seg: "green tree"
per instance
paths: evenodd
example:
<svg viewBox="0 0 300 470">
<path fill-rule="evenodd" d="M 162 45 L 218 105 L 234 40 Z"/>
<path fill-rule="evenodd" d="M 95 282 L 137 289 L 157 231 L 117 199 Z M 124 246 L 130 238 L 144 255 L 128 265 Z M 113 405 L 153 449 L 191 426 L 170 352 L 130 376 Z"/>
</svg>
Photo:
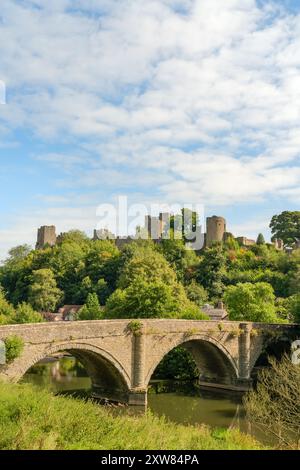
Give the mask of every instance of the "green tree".
<svg viewBox="0 0 300 470">
<path fill-rule="evenodd" d="M 22 303 L 18 305 L 16 309 L 15 314 L 13 317 L 13 322 L 22 324 L 25 323 L 38 323 L 43 321 L 43 317 L 40 313 L 35 311 L 30 304 L 28 304 L 24 302 L 22 302 Z"/>
<path fill-rule="evenodd" d="M 154 379 L 173 379 L 186 380 L 193 380 L 199 377 L 199 371 L 192 356 L 185 348 L 181 347 L 177 347 L 168 353 L 159 364 L 155 370 L 153 374 Z"/>
<path fill-rule="evenodd" d="M 106 304 L 105 313 L 105 318 L 179 318 L 208 319 L 205 315 L 201 313 L 199 308 L 194 304 L 188 300 L 182 285 L 176 282 L 173 285 L 167 284 L 160 279 L 149 281 L 142 279 L 135 279 L 126 289 L 117 289 L 108 299 Z"/>
<path fill-rule="evenodd" d="M 178 280 L 183 281 L 186 275 L 187 270 L 192 267 L 196 266 L 198 263 L 198 258 L 195 251 L 186 248 L 183 240 L 162 240 L 158 247 L 158 249 L 176 272 Z"/>
<path fill-rule="evenodd" d="M 56 308 L 60 301 L 61 303 L 63 297 L 63 293 L 57 286 L 55 278 L 52 269 L 40 269 L 33 271 L 31 278 L 31 283 L 29 289 L 29 302 L 36 310 L 41 311 L 48 311 L 53 312 Z"/>
<path fill-rule="evenodd" d="M 198 284 L 197 284 L 195 280 L 191 280 L 193 281 L 185 287 L 188 299 L 193 302 L 200 307 L 202 307 L 208 300 L 208 293 L 204 288 L 204 287 Z"/>
<path fill-rule="evenodd" d="M 21 245 L 11 248 L 8 252 L 9 257 L 5 260 L 6 264 L 12 266 L 17 264 L 25 259 L 31 251 L 32 249 L 29 245 L 25 244 Z"/>
<path fill-rule="evenodd" d="M 135 248 L 131 257 L 127 258 L 121 271 L 117 286 L 123 289 L 127 287 L 136 280 L 143 280 L 149 283 L 159 280 L 168 285 L 172 285 L 176 280 L 176 274 L 162 254 L 155 251 L 151 245 L 147 246 L 139 246 Z"/>
<path fill-rule="evenodd" d="M 273 216 L 270 223 L 270 227 L 273 235 L 272 239 L 282 239 L 285 245 L 293 245 L 296 241 L 300 239 L 300 211 L 285 211 L 280 214 Z"/>
<path fill-rule="evenodd" d="M 234 251 L 238 251 L 240 250 L 240 246 L 238 242 L 233 236 L 234 235 L 231 235 L 226 238 L 224 245 L 227 250 Z"/>
<path fill-rule="evenodd" d="M 263 234 L 261 233 L 260 232 L 257 238 L 256 243 L 258 245 L 263 245 L 265 244 L 265 240 Z"/>
<path fill-rule="evenodd" d="M 78 317 L 79 320 L 98 320 L 103 318 L 103 309 L 101 309 L 98 298 L 96 293 L 91 293 L 87 295 L 87 300 L 85 304 L 81 309 L 79 312 Z"/>
<path fill-rule="evenodd" d="M 272 286 L 267 283 L 261 282 L 259 283 L 239 283 L 235 286 L 228 286 L 226 290 L 224 298 L 229 315 L 230 320 L 261 322 L 278 322 L 281 320 L 276 316 L 275 297 Z"/>
<path fill-rule="evenodd" d="M 300 293 L 291 296 L 286 299 L 284 299 L 285 301 L 285 306 L 288 313 L 288 316 L 289 320 L 296 323 L 300 323 Z"/>
<path fill-rule="evenodd" d="M 221 244 L 217 244 L 211 248 L 204 249 L 203 255 L 197 270 L 197 281 L 207 289 L 211 298 L 217 300 L 223 296 L 224 288 L 224 278 L 226 271 L 226 257 L 223 248 Z"/>
<path fill-rule="evenodd" d="M 0 325 L 3 324 L 7 324 L 12 322 L 12 319 L 15 313 L 15 311 L 12 305 L 6 300 L 4 292 L 2 288 L 0 286 Z"/>
</svg>

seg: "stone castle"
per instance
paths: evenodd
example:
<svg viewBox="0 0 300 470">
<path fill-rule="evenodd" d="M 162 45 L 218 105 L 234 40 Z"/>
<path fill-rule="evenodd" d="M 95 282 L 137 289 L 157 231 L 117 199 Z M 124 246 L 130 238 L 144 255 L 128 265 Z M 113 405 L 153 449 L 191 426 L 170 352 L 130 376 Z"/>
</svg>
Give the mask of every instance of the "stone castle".
<svg viewBox="0 0 300 470">
<path fill-rule="evenodd" d="M 244 236 L 234 237 L 231 233 L 227 231 L 226 222 L 225 218 L 214 215 L 206 218 L 206 232 L 204 235 L 204 247 L 210 247 L 217 242 L 224 242 L 230 237 L 234 238 L 239 244 L 241 246 L 247 247 L 255 244 L 255 240 L 249 239 Z M 159 216 L 155 217 L 149 215 L 145 216 L 145 224 L 142 230 L 151 239 L 158 243 L 163 239 L 167 229 L 169 228 L 170 220 L 170 213 L 160 213 Z M 43 226 L 38 229 L 37 238 L 36 249 L 41 249 L 47 245 L 52 246 L 59 242 L 63 235 L 64 234 L 56 235 L 56 227 L 52 225 L 50 226 Z M 106 229 L 102 229 L 100 230 L 94 230 L 93 240 L 114 239 L 116 244 L 119 248 L 128 243 L 133 241 L 135 237 L 116 237 Z M 274 240 L 274 246 L 279 250 L 283 250 L 284 248 L 282 240 Z M 135 238 L 139 238 L 138 234 Z"/>
</svg>

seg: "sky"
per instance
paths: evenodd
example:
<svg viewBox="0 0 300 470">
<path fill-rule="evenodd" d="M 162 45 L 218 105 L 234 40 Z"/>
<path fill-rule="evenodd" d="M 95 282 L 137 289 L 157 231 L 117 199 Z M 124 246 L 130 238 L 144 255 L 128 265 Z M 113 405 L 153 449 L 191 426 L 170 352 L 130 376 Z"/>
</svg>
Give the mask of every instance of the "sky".
<svg viewBox="0 0 300 470">
<path fill-rule="evenodd" d="M 238 236 L 256 237 L 259 232 L 270 238 L 268 226 L 272 216 L 284 210 L 300 210 L 300 1 L 236 0 L 62 0 L 0 0 L 0 103 L 2 82 L 6 89 L 6 104 L 0 104 L 0 258 L 4 259 L 9 248 L 24 243 L 35 244 L 37 227 L 55 224 L 58 232 L 77 228 L 91 235 L 98 222 L 97 205 L 108 203 L 115 204 L 119 195 L 127 196 L 129 203 L 147 204 L 156 203 L 202 204 L 206 215 L 223 215 L 227 220 L 228 230 Z"/>
</svg>

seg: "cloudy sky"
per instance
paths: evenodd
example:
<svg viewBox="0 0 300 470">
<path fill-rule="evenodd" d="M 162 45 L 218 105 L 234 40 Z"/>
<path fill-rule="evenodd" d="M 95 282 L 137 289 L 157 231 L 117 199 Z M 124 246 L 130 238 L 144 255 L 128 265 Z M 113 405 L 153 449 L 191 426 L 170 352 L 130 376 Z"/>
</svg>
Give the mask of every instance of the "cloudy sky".
<svg viewBox="0 0 300 470">
<path fill-rule="evenodd" d="M 283 210 L 299 210 L 300 200 L 300 4 L 299 0 L 54 0 L 0 0 L 0 79 L 6 86 L 6 104 L 0 104 L 0 149 L 1 161 L 0 184 L 0 259 L 9 247 L 25 242 L 33 244 L 37 226 L 54 223 L 59 231 L 78 227 L 90 234 L 97 222 L 96 208 L 99 204 L 114 202 L 118 195 L 127 195 L 131 203 L 168 202 L 204 204 L 206 215 L 224 215 L 228 221 L 228 229 L 238 235 L 254 236 L 261 231 L 268 237 L 268 224 L 272 215 Z"/>
</svg>

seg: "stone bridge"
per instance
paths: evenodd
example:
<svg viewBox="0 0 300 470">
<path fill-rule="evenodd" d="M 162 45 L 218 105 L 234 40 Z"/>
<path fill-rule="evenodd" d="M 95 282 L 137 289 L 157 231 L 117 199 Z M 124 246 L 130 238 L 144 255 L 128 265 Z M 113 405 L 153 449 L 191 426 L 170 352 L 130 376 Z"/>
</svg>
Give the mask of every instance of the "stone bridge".
<svg viewBox="0 0 300 470">
<path fill-rule="evenodd" d="M 300 337 L 299 325 L 287 325 L 224 321 L 207 321 L 152 319 L 144 320 L 109 320 L 10 325 L 0 327 L 0 340 L 16 334 L 24 340 L 24 348 L 21 355 L 12 362 L 0 367 L 0 378 L 13 381 L 19 381 L 29 368 L 44 358 L 59 352 L 66 351 L 77 357 L 85 367 L 91 379 L 94 396 L 135 405 L 146 405 L 148 384 L 156 368 L 163 358 L 174 348 L 180 346 L 186 348 L 192 355 L 200 372 L 200 382 L 220 384 L 225 388 L 242 389 L 251 385 L 251 372 L 259 356 L 268 344 L 282 338 L 291 342 L 296 336 Z"/>
</svg>

